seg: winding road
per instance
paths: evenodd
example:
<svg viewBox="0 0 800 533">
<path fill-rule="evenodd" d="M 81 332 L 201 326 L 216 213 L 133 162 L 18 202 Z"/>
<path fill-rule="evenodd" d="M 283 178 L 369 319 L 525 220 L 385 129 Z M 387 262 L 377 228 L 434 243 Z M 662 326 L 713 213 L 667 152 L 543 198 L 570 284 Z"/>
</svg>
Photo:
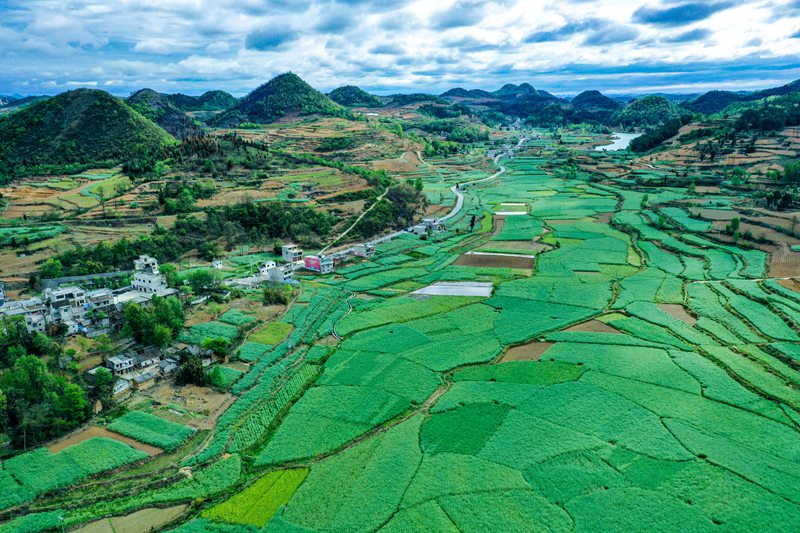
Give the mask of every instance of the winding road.
<svg viewBox="0 0 800 533">
<path fill-rule="evenodd" d="M 517 150 L 527 140 L 527 137 L 521 137 L 517 145 L 498 154 L 494 157 L 493 161 L 499 168 L 497 172 L 488 177 L 461 183 L 460 186 L 455 185 L 449 189 L 456 195 L 456 202 L 452 209 L 446 214 L 438 218 L 439 221 L 444 221 L 452 218 L 458 214 L 463 207 L 464 197 L 462 190 L 466 186 L 489 181 L 495 179 L 507 171 L 505 166 L 499 164 L 499 160 L 506 156 L 513 155 L 514 150 Z M 374 239 L 368 243 L 374 245 L 391 240 L 406 233 L 405 229 Z M 432 166 L 424 160 L 418 151 L 418 157 L 421 162 L 427 166 Z"/>
<path fill-rule="evenodd" d="M 446 221 L 456 216 L 463 209 L 464 199 L 463 188 L 470 185 L 490 181 L 505 173 L 508 169 L 503 165 L 498 164 L 501 158 L 508 156 L 513 156 L 514 151 L 520 148 L 528 138 L 523 136 L 515 146 L 497 154 L 493 159 L 493 163 L 498 167 L 498 171 L 490 176 L 483 178 L 462 183 L 452 186 L 449 190 L 456 195 L 456 202 L 452 209 L 446 214 L 438 218 L 439 221 Z M 322 254 L 349 233 L 362 218 L 382 199 L 383 199 L 388 191 L 388 188 L 379 196 L 373 204 L 358 217 L 354 223 L 337 236 L 337 238 L 318 252 Z M 377 238 L 369 241 L 369 244 L 376 245 L 380 243 L 388 241 L 406 233 L 404 229 Z M 417 151 L 418 158 L 425 166 L 432 166 L 422 158 L 421 152 Z M 340 251 L 337 253 L 353 254 L 353 247 Z"/>
</svg>

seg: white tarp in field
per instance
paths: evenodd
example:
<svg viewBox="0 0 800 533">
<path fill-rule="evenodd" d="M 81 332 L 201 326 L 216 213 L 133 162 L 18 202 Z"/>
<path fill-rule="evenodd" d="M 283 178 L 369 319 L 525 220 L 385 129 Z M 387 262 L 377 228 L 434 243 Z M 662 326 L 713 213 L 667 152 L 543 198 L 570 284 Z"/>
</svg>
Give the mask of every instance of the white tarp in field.
<svg viewBox="0 0 800 533">
<path fill-rule="evenodd" d="M 487 297 L 491 296 L 493 286 L 491 282 L 437 282 L 413 292 L 412 294 L 429 295 L 462 296 L 472 296 Z"/>
</svg>

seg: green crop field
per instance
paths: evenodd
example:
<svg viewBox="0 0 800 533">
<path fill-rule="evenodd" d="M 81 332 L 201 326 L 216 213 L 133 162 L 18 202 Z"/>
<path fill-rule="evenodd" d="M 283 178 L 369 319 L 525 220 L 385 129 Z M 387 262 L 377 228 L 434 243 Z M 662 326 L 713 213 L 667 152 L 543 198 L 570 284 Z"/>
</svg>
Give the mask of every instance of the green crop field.
<svg viewBox="0 0 800 533">
<path fill-rule="evenodd" d="M 33 499 L 37 496 L 48 491 L 68 486 L 89 476 L 146 458 L 147 454 L 118 441 L 106 438 L 93 438 L 52 454 L 46 448 L 38 448 L 0 463 L 0 509 L 11 507 Z"/>
<path fill-rule="evenodd" d="M 187 427 L 144 412 L 136 411 L 131 411 L 111 423 L 108 429 L 142 442 L 167 450 L 172 450 L 176 448 L 192 434 L 193 430 Z"/>
<path fill-rule="evenodd" d="M 48 239 L 56 236 L 64 232 L 66 228 L 60 224 L 58 225 L 30 226 L 20 227 L 4 227 L 0 228 L 0 245 L 20 245 Z"/>
<path fill-rule="evenodd" d="M 181 335 L 181 341 L 201 345 L 205 339 L 222 338 L 232 340 L 238 336 L 240 332 L 239 328 L 233 325 L 213 321 L 192 326 L 189 330 Z"/>
<path fill-rule="evenodd" d="M 324 279 L 297 274 L 296 298 L 281 315 L 263 323 L 251 309 L 233 304 L 218 320 L 192 325 L 179 340 L 200 344 L 207 338 L 229 338 L 233 362 L 208 368 L 213 382 L 207 396 L 221 403 L 207 408 L 198 431 L 140 411 L 129 411 L 109 424 L 108 429 L 167 451 L 142 465 L 143 454 L 119 442 L 95 438 L 52 455 L 43 447 L 0 463 L 0 531 L 46 531 L 73 527 L 143 509 L 188 505 L 168 528 L 177 532 L 425 531 L 794 531 L 800 523 L 800 295 L 789 281 L 774 274 L 770 253 L 711 231 L 710 222 L 689 216 L 694 203 L 730 199 L 728 191 L 695 194 L 666 180 L 674 175 L 668 162 L 644 169 L 635 153 L 597 154 L 588 148 L 600 138 L 588 127 L 522 131 L 529 137 L 498 178 L 465 187 L 464 209 L 448 221 L 448 232 L 430 239 L 408 234 L 378 244 L 375 256 L 346 263 Z M 460 152 L 451 159 L 436 156 L 407 176 L 423 178 L 424 193 L 443 205 L 453 205 L 447 187 L 489 174 L 452 165 L 478 155 Z M 413 291 L 439 281 L 491 282 L 491 296 L 421 296 Z M 537 255 L 534 267 L 520 268 L 514 261 L 465 252 L 514 248 Z M 226 265 L 243 273 L 273 253 L 228 256 Z M 339 172 L 317 170 L 287 175 L 295 184 L 338 179 Z M 495 233 L 491 211 L 526 211 L 506 218 Z M 190 403 L 188 386 L 169 401 Z M 497 130 L 493 135 L 520 135 L 518 130 Z M 76 491 L 74 503 L 63 490 Z"/>
<path fill-rule="evenodd" d="M 272 322 L 253 332 L 248 337 L 249 341 L 265 344 L 275 345 L 280 343 L 289 333 L 292 329 L 292 325 L 282 322 Z"/>
</svg>

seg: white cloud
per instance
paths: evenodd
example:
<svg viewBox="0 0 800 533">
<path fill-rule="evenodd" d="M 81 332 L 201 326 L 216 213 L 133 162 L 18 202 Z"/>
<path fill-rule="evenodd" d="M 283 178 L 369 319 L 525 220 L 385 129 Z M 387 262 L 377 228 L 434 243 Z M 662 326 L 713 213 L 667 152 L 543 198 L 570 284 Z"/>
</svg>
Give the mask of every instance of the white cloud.
<svg viewBox="0 0 800 533">
<path fill-rule="evenodd" d="M 749 87 L 754 83 L 799 77 L 800 39 L 789 38 L 800 26 L 800 10 L 785 10 L 770 0 L 745 1 L 686 24 L 671 22 L 669 27 L 632 20 L 644 3 L 655 14 L 676 4 L 665 0 L 603 0 L 592 2 L 573 0 L 515 0 L 430 2 L 425 0 L 74 0 L 68 5 L 60 0 L 10 0 L 0 3 L 0 69 L 7 87 L 0 86 L 0 92 L 25 87 L 25 92 L 51 92 L 68 87 L 69 80 L 97 80 L 99 84 L 123 93 L 145 86 L 167 91 L 197 92 L 218 87 L 242 95 L 276 74 L 291 69 L 322 90 L 351 82 L 383 93 L 398 90 L 443 90 L 453 85 L 492 88 L 507 82 L 527 81 L 546 90 L 573 92 L 581 88 L 615 90 L 659 87 L 688 88 L 708 85 Z"/>
</svg>

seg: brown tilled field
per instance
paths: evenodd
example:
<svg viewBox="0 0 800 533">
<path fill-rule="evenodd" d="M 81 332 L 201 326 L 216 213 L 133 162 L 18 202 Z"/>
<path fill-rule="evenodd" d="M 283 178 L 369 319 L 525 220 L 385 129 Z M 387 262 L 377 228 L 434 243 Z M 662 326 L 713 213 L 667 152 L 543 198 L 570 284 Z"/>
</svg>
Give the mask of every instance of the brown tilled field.
<svg viewBox="0 0 800 533">
<path fill-rule="evenodd" d="M 466 266 L 490 268 L 507 268 L 529 270 L 533 269 L 534 261 L 534 257 L 523 257 L 504 254 L 483 254 L 467 253 L 460 256 L 453 264 L 459 266 Z"/>
<path fill-rule="evenodd" d="M 173 521 L 185 513 L 189 508 L 189 504 L 184 504 L 165 508 L 147 508 L 125 515 L 106 518 L 85 525 L 75 531 L 79 533 L 138 533 L 157 530 Z"/>
<path fill-rule="evenodd" d="M 510 348 L 504 353 L 499 362 L 518 361 L 538 361 L 541 357 L 549 348 L 555 344 L 551 342 L 530 342 L 530 343 Z"/>
<path fill-rule="evenodd" d="M 672 304 L 660 303 L 657 304 L 659 308 L 673 318 L 674 318 L 693 325 L 697 322 L 696 318 L 689 314 L 684 306 L 680 304 Z"/>
</svg>

